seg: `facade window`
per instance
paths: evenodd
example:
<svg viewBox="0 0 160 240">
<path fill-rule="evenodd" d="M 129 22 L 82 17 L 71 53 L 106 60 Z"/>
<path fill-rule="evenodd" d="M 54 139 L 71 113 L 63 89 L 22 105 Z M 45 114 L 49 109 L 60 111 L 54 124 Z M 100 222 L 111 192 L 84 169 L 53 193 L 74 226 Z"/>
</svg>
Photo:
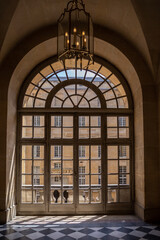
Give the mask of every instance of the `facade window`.
<svg viewBox="0 0 160 240">
<path fill-rule="evenodd" d="M 85 146 L 79 146 L 79 158 L 85 158 Z"/>
<path fill-rule="evenodd" d="M 61 163 L 54 163 L 54 169 L 61 169 Z"/>
<path fill-rule="evenodd" d="M 57 127 L 61 127 L 61 116 L 54 116 L 54 126 Z"/>
<path fill-rule="evenodd" d="M 126 172 L 126 166 L 119 166 L 119 184 L 122 184 L 123 185 L 127 183 Z"/>
<path fill-rule="evenodd" d="M 85 125 L 85 116 L 80 116 L 79 119 L 79 127 L 84 127 Z"/>
<path fill-rule="evenodd" d="M 34 116 L 34 126 L 40 126 L 40 116 Z"/>
<path fill-rule="evenodd" d="M 119 127 L 125 127 L 126 125 L 126 117 L 119 117 Z"/>
<path fill-rule="evenodd" d="M 85 166 L 80 166 L 79 169 L 79 174 L 85 174 Z"/>
<path fill-rule="evenodd" d="M 61 146 L 54 146 L 54 157 L 56 158 L 60 158 L 61 156 Z"/>
<path fill-rule="evenodd" d="M 39 158 L 40 156 L 40 146 L 34 146 L 34 158 Z"/>
<path fill-rule="evenodd" d="M 80 168 L 79 166 L 79 185 L 85 185 L 85 175 L 81 175 L 81 174 L 85 174 L 85 166 L 81 166 Z"/>
<path fill-rule="evenodd" d="M 98 125 L 100 128 L 101 124 L 101 116 L 98 116 Z"/>
<path fill-rule="evenodd" d="M 119 157 L 122 158 L 126 158 L 127 154 L 126 150 L 126 146 L 119 146 Z"/>
</svg>

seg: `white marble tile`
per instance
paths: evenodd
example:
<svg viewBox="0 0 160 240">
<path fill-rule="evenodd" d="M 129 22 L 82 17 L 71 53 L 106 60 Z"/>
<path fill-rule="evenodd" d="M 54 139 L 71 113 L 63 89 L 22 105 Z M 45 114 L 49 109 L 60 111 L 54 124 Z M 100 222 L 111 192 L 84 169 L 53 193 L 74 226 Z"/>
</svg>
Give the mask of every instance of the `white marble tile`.
<svg viewBox="0 0 160 240">
<path fill-rule="evenodd" d="M 130 232 L 129 235 L 130 235 L 142 238 L 143 237 L 147 234 L 148 233 L 146 233 L 139 231 L 133 230 L 135 231 Z"/>
<path fill-rule="evenodd" d="M 118 231 L 115 231 L 109 234 L 109 235 L 114 237 L 121 238 L 122 238 L 128 234 Z"/>
<path fill-rule="evenodd" d="M 34 240 L 34 239 L 38 239 L 44 236 L 45 236 L 45 235 L 38 232 L 34 233 L 32 233 L 27 235 L 26 237 Z"/>
<path fill-rule="evenodd" d="M 50 238 L 55 240 L 65 236 L 66 235 L 59 232 L 56 232 L 54 233 L 49 234 L 46 236 L 50 237 Z"/>
<path fill-rule="evenodd" d="M 150 234 L 160 237 L 160 231 L 154 230 L 153 229 L 150 233 Z"/>
<path fill-rule="evenodd" d="M 86 234 L 79 232 L 75 232 L 68 235 L 68 236 L 73 238 L 78 239 L 83 237 L 87 235 Z"/>
</svg>

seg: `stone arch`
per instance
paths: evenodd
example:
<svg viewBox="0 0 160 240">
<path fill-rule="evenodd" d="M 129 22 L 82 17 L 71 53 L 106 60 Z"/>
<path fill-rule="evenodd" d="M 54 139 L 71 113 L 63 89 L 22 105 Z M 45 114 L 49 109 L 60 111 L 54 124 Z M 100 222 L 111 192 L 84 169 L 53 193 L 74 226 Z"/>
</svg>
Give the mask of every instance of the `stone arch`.
<svg viewBox="0 0 160 240">
<path fill-rule="evenodd" d="M 149 144 L 151 149 L 150 153 L 155 154 L 155 162 L 157 158 L 157 152 L 154 153 L 155 145 L 157 148 L 157 137 L 152 141 L 150 137 L 152 132 L 156 133 L 156 123 L 149 127 L 149 131 L 145 131 L 148 127 L 147 124 L 150 120 L 155 122 L 156 114 L 150 116 L 152 111 L 156 112 L 156 98 L 152 75 L 148 67 L 140 53 L 129 43 L 116 33 L 115 33 L 110 30 L 97 26 L 95 40 L 96 46 L 95 50 L 97 55 L 105 57 L 105 60 L 109 58 L 105 52 L 103 52 L 104 48 L 109 50 L 109 53 L 113 53 L 109 60 L 116 66 L 117 66 L 127 79 L 133 95 L 135 108 L 135 115 L 138 116 L 135 120 L 135 148 L 136 170 L 136 193 L 137 213 L 143 218 L 145 218 L 144 207 L 150 208 L 150 203 L 147 204 L 145 192 L 146 187 L 145 182 L 145 172 L 149 169 L 145 167 L 144 159 L 148 153 L 146 149 Z M 16 141 L 16 110 L 18 93 L 21 84 L 31 69 L 43 60 L 56 53 L 56 47 L 56 38 L 52 37 L 56 35 L 53 31 L 53 26 L 49 27 L 36 32 L 26 38 L 13 50 L 9 54 L 4 61 L 0 70 L 1 72 L 1 77 L 5 79 L 5 88 L 1 97 L 1 101 L 5 101 L 3 108 L 4 108 L 5 115 L 2 120 L 3 129 L 0 131 L 4 137 L 4 143 L 2 147 L 2 158 L 5 162 L 6 172 L 6 183 L 10 176 L 12 163 L 15 159 L 13 148 L 14 149 Z M 14 189 L 13 191 L 13 196 L 6 200 L 6 205 L 4 209 L 8 208 L 15 203 L 9 199 L 14 199 Z M 10 186 L 6 184 L 6 187 L 9 192 Z M 144 120 L 144 116 L 148 118 L 147 123 Z M 7 134 L 4 133 L 5 126 L 7 130 Z M 155 185 L 155 193 L 158 188 Z M 11 66 L 8 71 L 8 65 Z M 105 31 L 105 35 L 101 33 Z M 158 197 L 155 201 L 159 201 Z M 156 202 L 156 206 L 158 206 L 158 202 Z M 5 158 L 6 152 L 7 154 L 6 159 Z M 144 130 L 145 132 L 145 139 L 144 136 Z M 149 188 L 147 193 L 149 194 Z"/>
</svg>

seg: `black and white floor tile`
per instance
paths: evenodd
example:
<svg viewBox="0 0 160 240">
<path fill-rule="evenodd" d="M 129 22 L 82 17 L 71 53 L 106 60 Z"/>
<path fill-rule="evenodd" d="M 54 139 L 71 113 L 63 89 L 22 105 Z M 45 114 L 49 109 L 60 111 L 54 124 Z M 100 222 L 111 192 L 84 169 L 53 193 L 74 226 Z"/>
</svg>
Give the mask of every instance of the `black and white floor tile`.
<svg viewBox="0 0 160 240">
<path fill-rule="evenodd" d="M 50 239 L 59 240 L 75 240 L 73 239 L 88 240 L 102 239 L 111 240 L 148 240 L 146 239 L 155 240 L 160 240 L 160 226 L 145 223 L 134 216 L 110 216 L 105 215 L 101 216 L 52 216 L 38 217 L 34 216 L 20 217 L 16 217 L 13 221 L 9 223 L 4 225 L 0 225 L 0 239 L 13 240 L 52 240 Z"/>
</svg>

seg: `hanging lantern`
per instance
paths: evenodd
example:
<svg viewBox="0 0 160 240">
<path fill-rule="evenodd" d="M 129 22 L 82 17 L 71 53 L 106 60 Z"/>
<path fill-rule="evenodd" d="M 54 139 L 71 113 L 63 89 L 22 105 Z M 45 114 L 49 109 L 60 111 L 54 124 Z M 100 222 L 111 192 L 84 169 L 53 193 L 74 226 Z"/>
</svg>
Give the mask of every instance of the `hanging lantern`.
<svg viewBox="0 0 160 240">
<path fill-rule="evenodd" d="M 93 62 L 94 47 L 93 36 L 93 26 L 90 14 L 85 11 L 85 6 L 82 0 L 72 0 L 67 3 L 67 8 L 64 9 L 64 13 L 62 13 L 58 21 L 57 51 L 58 57 L 59 60 L 63 61 L 63 62 L 65 66 L 65 60 L 68 59 L 75 59 L 76 63 L 79 59 L 80 61 L 80 66 L 82 69 L 82 59 L 86 59 L 88 60 L 88 64 L 92 64 Z"/>
</svg>

